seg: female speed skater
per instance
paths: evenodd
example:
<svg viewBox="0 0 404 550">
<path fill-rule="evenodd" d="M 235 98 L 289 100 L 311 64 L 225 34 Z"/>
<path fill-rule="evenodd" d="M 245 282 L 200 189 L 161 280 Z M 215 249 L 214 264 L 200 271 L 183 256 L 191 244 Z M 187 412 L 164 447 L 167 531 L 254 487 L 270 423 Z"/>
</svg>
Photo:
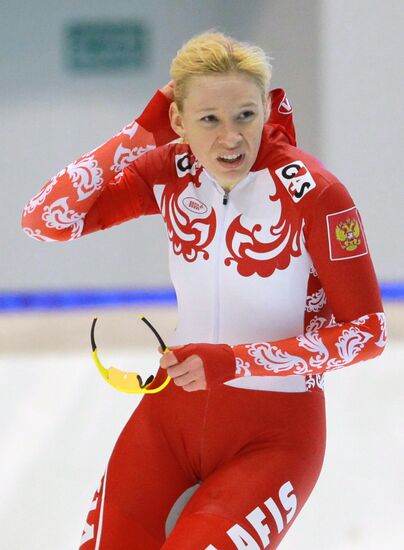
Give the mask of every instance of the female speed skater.
<svg viewBox="0 0 404 550">
<path fill-rule="evenodd" d="M 193 37 L 179 51 L 171 64 L 171 82 L 158 90 L 142 114 L 105 143 L 68 165 L 51 179 L 23 210 L 23 229 L 30 236 L 41 241 L 69 241 L 143 215 L 161 214 L 167 227 L 170 272 L 178 303 L 178 324 L 167 344 L 171 351 L 162 355 L 157 375 L 150 387 L 158 387 L 169 375 L 172 381 L 159 393 L 145 395 L 118 438 L 89 511 L 81 541 L 80 550 L 220 550 L 277 548 L 313 490 L 323 463 L 326 435 L 323 374 L 379 356 L 385 344 L 385 317 L 360 214 L 346 188 L 317 159 L 297 147 L 291 105 L 282 89 L 269 90 L 271 67 L 262 49 L 213 31 Z M 169 522 L 176 505 L 182 509 L 174 525 Z"/>
</svg>

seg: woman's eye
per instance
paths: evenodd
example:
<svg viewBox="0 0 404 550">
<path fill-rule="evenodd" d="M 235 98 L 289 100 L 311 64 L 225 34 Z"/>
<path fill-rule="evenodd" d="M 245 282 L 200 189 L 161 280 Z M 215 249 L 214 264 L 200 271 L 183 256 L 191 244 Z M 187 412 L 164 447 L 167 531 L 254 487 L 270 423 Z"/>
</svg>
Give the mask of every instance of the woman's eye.
<svg viewBox="0 0 404 550">
<path fill-rule="evenodd" d="M 249 119 L 253 117 L 255 113 L 252 111 L 243 111 L 239 116 L 239 117 L 241 120 L 245 120 Z"/>
<path fill-rule="evenodd" d="M 207 115 L 202 118 L 201 121 L 206 122 L 216 122 L 217 120 L 216 116 L 212 115 Z"/>
</svg>

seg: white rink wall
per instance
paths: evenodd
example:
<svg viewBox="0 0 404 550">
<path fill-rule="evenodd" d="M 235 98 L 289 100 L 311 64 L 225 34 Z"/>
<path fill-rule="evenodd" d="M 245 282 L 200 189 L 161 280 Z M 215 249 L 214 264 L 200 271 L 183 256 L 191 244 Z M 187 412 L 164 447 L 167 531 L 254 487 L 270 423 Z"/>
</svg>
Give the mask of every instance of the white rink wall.
<svg viewBox="0 0 404 550">
<path fill-rule="evenodd" d="M 138 114 L 156 89 L 168 80 L 171 59 L 181 44 L 193 34 L 217 26 L 241 39 L 259 43 L 274 59 L 273 87 L 285 87 L 293 107 L 299 145 L 319 158 L 348 187 L 362 215 L 377 274 L 383 280 L 402 280 L 404 276 L 404 255 L 397 253 L 396 238 L 402 233 L 402 211 L 404 192 L 397 168 L 402 151 L 403 112 L 399 90 L 403 89 L 402 53 L 404 44 L 402 0 L 390 0 L 388 5 L 366 1 L 298 0 L 245 1 L 241 0 L 207 0 L 202 4 L 188 0 L 162 1 L 116 0 L 112 3 L 100 0 L 95 5 L 77 0 L 61 3 L 42 0 L 29 4 L 22 0 L 13 0 L 0 17 L 0 40 L 4 54 L 0 58 L 2 81 L 0 96 L 2 179 L 0 199 L 4 206 L 0 220 L 0 232 L 4 242 L 0 289 L 87 288 L 169 284 L 165 227 L 159 216 L 150 216 L 65 244 L 41 243 L 28 238 L 19 227 L 23 207 L 52 176 L 72 161 L 111 137 Z M 79 19 L 139 20 L 150 26 L 152 35 L 152 62 L 144 70 L 120 74 L 84 75 L 70 74 L 62 64 L 62 34 L 65 23 Z M 21 263 L 30 264 L 30 270 L 21 269 Z"/>
<path fill-rule="evenodd" d="M 93 365 L 89 352 L 23 355 L 11 354 L 0 356 L 2 379 L 0 401 L 4 417 L 0 429 L 0 520 L 1 526 L 0 547 L 5 550 L 74 550 L 78 547 L 82 529 L 91 500 L 118 434 L 139 401 L 138 397 L 118 393 L 103 381 Z M 391 341 L 381 358 L 328 374 L 326 381 L 328 440 L 325 463 L 318 483 L 308 502 L 281 545 L 284 550 L 399 550 L 403 548 L 403 530 L 402 526 L 404 481 L 402 462 L 404 447 L 402 428 L 404 395 L 401 372 L 404 361 L 404 343 Z M 103 362 L 145 374 L 152 371 L 158 360 L 156 349 L 140 348 L 103 351 Z"/>
</svg>

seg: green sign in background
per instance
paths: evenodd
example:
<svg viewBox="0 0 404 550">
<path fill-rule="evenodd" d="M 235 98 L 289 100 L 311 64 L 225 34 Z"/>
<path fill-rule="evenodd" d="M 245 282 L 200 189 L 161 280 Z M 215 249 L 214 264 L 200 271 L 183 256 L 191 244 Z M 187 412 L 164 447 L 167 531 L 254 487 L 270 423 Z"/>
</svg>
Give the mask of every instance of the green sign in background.
<svg viewBox="0 0 404 550">
<path fill-rule="evenodd" d="M 146 27 L 137 21 L 131 22 L 78 22 L 66 24 L 64 34 L 65 42 L 64 47 L 65 61 L 69 69 L 88 72 L 113 71 L 144 67 L 148 60 L 149 54 L 149 34 Z"/>
</svg>

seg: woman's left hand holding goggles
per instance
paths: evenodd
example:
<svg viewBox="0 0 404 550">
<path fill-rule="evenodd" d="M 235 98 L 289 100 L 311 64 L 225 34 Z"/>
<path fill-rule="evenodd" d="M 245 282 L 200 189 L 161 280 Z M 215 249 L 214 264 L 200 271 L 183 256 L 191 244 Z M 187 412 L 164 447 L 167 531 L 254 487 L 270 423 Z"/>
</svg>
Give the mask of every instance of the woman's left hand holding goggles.
<svg viewBox="0 0 404 550">
<path fill-rule="evenodd" d="M 161 368 L 165 369 L 176 385 L 189 392 L 208 389 L 234 377 L 235 369 L 235 360 L 233 352 L 230 346 L 223 344 L 189 344 L 184 346 L 170 347 L 171 351 L 164 354 L 160 359 L 160 364 Z M 162 353 L 161 347 L 159 350 Z"/>
<path fill-rule="evenodd" d="M 160 360 L 160 366 L 167 371 L 167 373 L 172 379 L 175 384 L 180 387 L 189 392 L 208 389 L 207 388 L 206 378 L 202 359 L 196 355 L 192 355 L 188 357 L 183 361 L 179 362 L 174 352 L 170 351 L 163 355 Z"/>
</svg>

